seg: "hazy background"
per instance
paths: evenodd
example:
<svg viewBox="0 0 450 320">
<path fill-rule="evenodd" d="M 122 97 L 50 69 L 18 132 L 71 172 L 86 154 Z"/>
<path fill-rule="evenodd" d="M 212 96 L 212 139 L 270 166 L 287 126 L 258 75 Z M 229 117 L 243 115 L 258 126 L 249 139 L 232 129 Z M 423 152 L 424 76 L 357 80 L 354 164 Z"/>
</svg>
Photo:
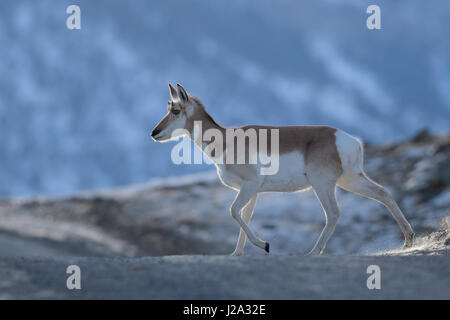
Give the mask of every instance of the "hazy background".
<svg viewBox="0 0 450 320">
<path fill-rule="evenodd" d="M 180 175 L 211 168 L 206 165 L 172 165 L 169 153 L 173 144 L 156 144 L 148 134 L 164 114 L 168 97 L 167 82 L 182 83 L 188 91 L 200 98 L 214 118 L 222 125 L 240 125 L 248 123 L 285 125 L 290 124 L 326 124 L 337 126 L 370 142 L 382 143 L 410 137 L 419 129 L 427 128 L 436 133 L 448 132 L 450 107 L 450 1 L 365 1 L 361 0 L 257 1 L 123 1 L 1 0 L 0 9 L 0 196 L 63 195 L 79 190 L 101 188 L 148 181 L 153 178 Z M 381 6 L 382 30 L 366 29 L 366 8 L 370 3 Z M 66 7 L 74 3 L 81 7 L 82 30 L 66 29 Z"/>
</svg>

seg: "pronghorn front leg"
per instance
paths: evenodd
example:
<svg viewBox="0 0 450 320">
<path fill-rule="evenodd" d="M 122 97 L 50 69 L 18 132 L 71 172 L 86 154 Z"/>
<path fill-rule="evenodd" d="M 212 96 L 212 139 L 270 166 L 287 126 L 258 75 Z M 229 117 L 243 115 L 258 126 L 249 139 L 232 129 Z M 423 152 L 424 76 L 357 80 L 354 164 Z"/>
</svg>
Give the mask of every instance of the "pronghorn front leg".
<svg viewBox="0 0 450 320">
<path fill-rule="evenodd" d="M 248 226 L 252 216 L 254 208 L 254 206 L 256 202 L 257 194 L 255 194 L 251 199 L 249 203 L 242 209 L 242 218 L 243 220 L 247 225 Z M 234 251 L 231 255 L 234 256 L 238 256 L 242 255 L 246 240 L 246 235 L 243 229 L 241 227 L 240 229 L 239 236 L 236 247 Z"/>
<path fill-rule="evenodd" d="M 245 233 L 249 240 L 255 245 L 263 249 L 267 252 L 269 252 L 269 243 L 263 241 L 254 235 L 254 234 L 243 220 L 240 215 L 241 211 L 249 202 L 256 193 L 259 187 L 255 184 L 251 183 L 252 184 L 244 184 L 241 188 L 232 205 L 230 209 L 231 215 L 239 224 L 242 229 Z"/>
</svg>

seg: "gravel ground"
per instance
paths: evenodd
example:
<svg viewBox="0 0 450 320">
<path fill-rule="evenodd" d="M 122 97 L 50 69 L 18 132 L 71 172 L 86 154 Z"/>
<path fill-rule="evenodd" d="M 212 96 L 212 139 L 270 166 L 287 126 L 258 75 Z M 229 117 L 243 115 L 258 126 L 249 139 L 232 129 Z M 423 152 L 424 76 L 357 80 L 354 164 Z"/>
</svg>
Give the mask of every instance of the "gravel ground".
<svg viewBox="0 0 450 320">
<path fill-rule="evenodd" d="M 316 257 L 269 255 L 265 256 L 255 255 L 240 257 L 232 257 L 220 255 L 206 256 L 193 255 L 187 256 L 124 258 L 9 258 L 0 260 L 0 297 L 4 299 L 137 299 L 450 299 L 450 255 L 430 256 L 324 256 Z M 66 267 L 76 263 L 81 269 L 81 290 L 67 290 L 66 285 Z M 369 290 L 365 284 L 369 275 L 366 271 L 369 265 L 379 265 L 381 272 L 381 290 Z"/>
</svg>

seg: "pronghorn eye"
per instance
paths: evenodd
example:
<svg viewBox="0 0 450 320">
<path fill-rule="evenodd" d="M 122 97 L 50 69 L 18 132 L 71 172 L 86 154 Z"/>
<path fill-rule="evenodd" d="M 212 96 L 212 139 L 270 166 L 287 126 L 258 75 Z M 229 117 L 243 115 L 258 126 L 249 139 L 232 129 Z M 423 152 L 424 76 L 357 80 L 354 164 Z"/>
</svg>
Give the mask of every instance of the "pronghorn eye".
<svg viewBox="0 0 450 320">
<path fill-rule="evenodd" d="M 171 111 L 174 115 L 178 115 L 180 112 L 180 110 L 178 109 L 171 109 Z"/>
</svg>

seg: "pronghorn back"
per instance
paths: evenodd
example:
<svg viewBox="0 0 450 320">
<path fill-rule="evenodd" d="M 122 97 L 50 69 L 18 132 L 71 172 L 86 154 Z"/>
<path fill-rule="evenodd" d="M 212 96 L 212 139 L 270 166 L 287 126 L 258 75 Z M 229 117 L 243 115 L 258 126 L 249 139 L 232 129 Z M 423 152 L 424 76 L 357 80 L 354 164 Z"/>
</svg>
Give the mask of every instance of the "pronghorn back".
<svg viewBox="0 0 450 320">
<path fill-rule="evenodd" d="M 341 157 L 338 148 L 342 149 L 342 147 L 337 145 L 337 134 L 341 133 L 338 129 L 327 126 L 271 126 L 247 125 L 234 129 L 241 129 L 245 131 L 249 129 L 269 131 L 273 129 L 279 129 L 279 165 L 279 171 L 274 175 L 269 175 L 260 177 L 261 183 L 261 191 L 297 191 L 309 187 L 307 176 L 308 167 L 313 166 L 317 167 L 321 170 L 325 170 L 339 177 L 343 171 Z M 249 179 L 256 179 L 255 175 L 259 175 L 259 170 L 253 169 L 251 165 L 230 164 L 223 167 L 219 172 L 223 182 L 229 186 L 237 188 L 239 184 L 244 182 Z M 267 150 L 270 155 L 272 145 L 271 136 L 267 135 Z M 246 141 L 246 149 L 248 149 L 248 141 Z"/>
</svg>

